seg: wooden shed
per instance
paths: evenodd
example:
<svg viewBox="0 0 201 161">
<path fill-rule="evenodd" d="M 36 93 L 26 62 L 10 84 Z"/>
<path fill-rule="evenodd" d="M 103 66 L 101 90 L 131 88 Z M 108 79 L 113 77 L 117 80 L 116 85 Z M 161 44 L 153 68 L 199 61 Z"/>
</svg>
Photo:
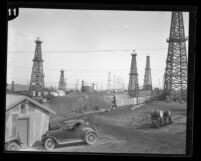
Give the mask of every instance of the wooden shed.
<svg viewBox="0 0 201 161">
<path fill-rule="evenodd" d="M 49 116 L 52 115 L 56 114 L 56 113 L 47 107 L 26 96 L 21 95 L 7 94 L 6 95 L 6 122 L 5 135 L 6 137 L 19 135 L 21 140 L 23 144 L 23 146 L 31 146 L 36 142 L 41 140 L 41 136 L 49 129 Z"/>
</svg>

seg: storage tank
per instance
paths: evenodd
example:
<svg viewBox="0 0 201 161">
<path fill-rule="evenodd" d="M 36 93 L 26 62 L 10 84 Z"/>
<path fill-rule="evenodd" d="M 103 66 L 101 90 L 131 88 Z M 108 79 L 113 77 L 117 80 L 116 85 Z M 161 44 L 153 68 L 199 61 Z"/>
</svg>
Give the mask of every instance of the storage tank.
<svg viewBox="0 0 201 161">
<path fill-rule="evenodd" d="M 82 85 L 82 92 L 91 93 L 93 92 L 93 86 L 88 86 L 84 85 L 83 87 Z"/>
</svg>

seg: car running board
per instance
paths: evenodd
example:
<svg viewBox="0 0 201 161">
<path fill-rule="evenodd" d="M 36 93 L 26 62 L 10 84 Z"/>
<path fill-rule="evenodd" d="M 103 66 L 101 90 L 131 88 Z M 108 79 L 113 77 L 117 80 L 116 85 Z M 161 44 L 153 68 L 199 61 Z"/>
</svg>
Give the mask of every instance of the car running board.
<svg viewBox="0 0 201 161">
<path fill-rule="evenodd" d="M 59 145 L 60 144 L 64 144 L 71 143 L 83 142 L 85 140 L 71 140 L 69 141 L 61 142 L 57 141 Z"/>
</svg>

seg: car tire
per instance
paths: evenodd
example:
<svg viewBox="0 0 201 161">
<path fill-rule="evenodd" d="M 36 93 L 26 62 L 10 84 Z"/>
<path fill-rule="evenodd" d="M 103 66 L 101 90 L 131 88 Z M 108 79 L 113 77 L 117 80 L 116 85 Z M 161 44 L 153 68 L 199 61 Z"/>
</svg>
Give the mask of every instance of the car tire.
<svg viewBox="0 0 201 161">
<path fill-rule="evenodd" d="M 171 117 L 168 117 L 168 124 L 171 124 L 172 122 Z"/>
<path fill-rule="evenodd" d="M 160 127 L 161 126 L 164 126 L 165 124 L 164 118 L 161 118 L 159 122 Z"/>
<path fill-rule="evenodd" d="M 20 145 L 15 142 L 12 142 L 8 144 L 6 149 L 9 151 L 19 151 L 20 149 Z"/>
<path fill-rule="evenodd" d="M 97 139 L 97 135 L 94 133 L 91 132 L 87 134 L 85 138 L 85 142 L 90 145 L 91 145 L 95 143 Z"/>
<path fill-rule="evenodd" d="M 51 138 L 47 138 L 44 143 L 45 149 L 49 151 L 54 149 L 55 148 L 55 144 L 57 144 L 54 142 L 56 141 Z"/>
<path fill-rule="evenodd" d="M 159 127 L 159 120 L 152 120 L 152 127 L 157 128 Z"/>
</svg>

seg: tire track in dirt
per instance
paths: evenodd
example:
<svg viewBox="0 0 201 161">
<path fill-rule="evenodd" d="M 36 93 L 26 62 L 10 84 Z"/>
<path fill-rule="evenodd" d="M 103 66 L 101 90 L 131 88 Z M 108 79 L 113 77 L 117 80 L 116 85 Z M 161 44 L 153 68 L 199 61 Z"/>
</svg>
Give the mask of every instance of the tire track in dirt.
<svg viewBox="0 0 201 161">
<path fill-rule="evenodd" d="M 140 129 L 133 128 L 128 126 L 121 126 L 110 123 L 112 122 L 106 121 L 104 120 L 99 117 L 94 117 L 90 119 L 101 132 L 115 137 L 120 140 L 124 140 L 126 142 L 124 147 L 122 144 L 122 150 L 123 152 L 142 153 L 146 152 L 151 153 L 162 153 L 166 154 L 170 153 L 171 154 L 180 153 L 184 153 L 186 149 L 178 149 L 178 140 L 182 140 L 183 136 L 181 139 L 180 135 L 168 133 L 161 133 L 161 129 L 150 129 L 149 127 L 148 131 Z M 185 147 L 185 145 L 183 145 L 183 141 L 179 141 L 181 142 L 181 147 Z M 156 130 L 160 131 L 156 133 Z"/>
</svg>

